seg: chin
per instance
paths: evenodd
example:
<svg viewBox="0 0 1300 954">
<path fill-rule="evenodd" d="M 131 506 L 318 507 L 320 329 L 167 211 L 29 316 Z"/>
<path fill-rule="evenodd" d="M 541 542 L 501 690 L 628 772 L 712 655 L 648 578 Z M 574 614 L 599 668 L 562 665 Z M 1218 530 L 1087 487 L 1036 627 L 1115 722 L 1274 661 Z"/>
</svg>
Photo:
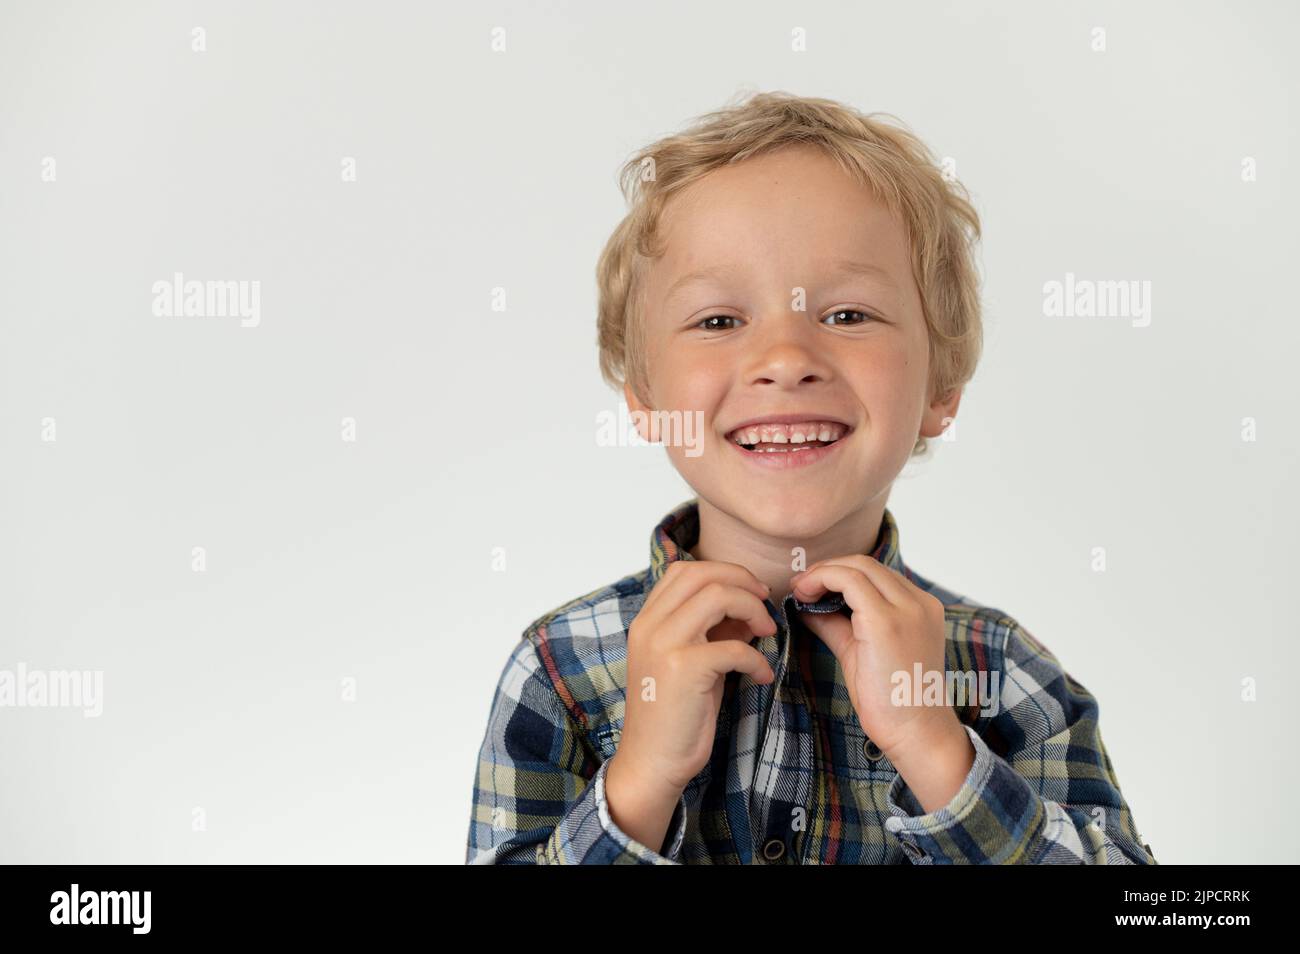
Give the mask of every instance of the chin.
<svg viewBox="0 0 1300 954">
<path fill-rule="evenodd" d="M 809 500 L 807 496 L 792 491 L 784 493 L 761 493 L 749 495 L 737 502 L 732 511 L 748 525 L 765 536 L 776 538 L 787 538 L 799 541 L 809 541 L 823 534 L 836 522 L 835 501 L 828 499 L 817 501 Z"/>
</svg>

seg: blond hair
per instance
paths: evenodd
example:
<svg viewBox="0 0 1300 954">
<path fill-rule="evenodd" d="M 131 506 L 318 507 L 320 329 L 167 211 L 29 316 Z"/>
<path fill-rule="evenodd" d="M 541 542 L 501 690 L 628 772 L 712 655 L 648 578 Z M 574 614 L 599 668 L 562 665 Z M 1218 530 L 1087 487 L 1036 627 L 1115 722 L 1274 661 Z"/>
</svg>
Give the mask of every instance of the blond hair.
<svg viewBox="0 0 1300 954">
<path fill-rule="evenodd" d="M 971 380 L 982 348 L 982 326 L 974 247 L 980 236 L 980 221 L 965 187 L 939 170 L 928 147 L 890 113 L 865 114 L 835 101 L 774 91 L 759 93 L 698 118 L 683 132 L 660 139 L 635 153 L 623 166 L 618 180 L 631 209 L 605 244 L 597 265 L 599 361 L 603 379 L 620 391 L 626 383 L 646 404 L 650 393 L 644 336 L 645 276 L 649 263 L 664 252 L 658 226 L 665 204 L 671 197 L 717 168 L 788 145 L 804 144 L 821 148 L 859 183 L 869 185 L 906 227 L 929 339 L 929 400 L 950 394 Z M 925 455 L 928 441 L 919 437 L 912 454 Z"/>
</svg>

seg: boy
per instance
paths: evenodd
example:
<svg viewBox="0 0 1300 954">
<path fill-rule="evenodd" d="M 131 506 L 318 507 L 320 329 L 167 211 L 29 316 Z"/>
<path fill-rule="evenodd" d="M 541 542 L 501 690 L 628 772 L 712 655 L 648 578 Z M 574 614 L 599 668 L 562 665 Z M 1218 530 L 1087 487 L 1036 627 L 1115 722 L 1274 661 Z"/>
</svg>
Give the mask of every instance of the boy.
<svg viewBox="0 0 1300 954">
<path fill-rule="evenodd" d="M 500 676 L 479 758 L 466 861 L 489 864 L 1156 863 L 1136 829 L 1098 731 L 1096 700 L 1014 619 L 926 580 L 902 563 L 897 522 L 886 506 L 893 479 L 952 420 L 981 350 L 981 324 L 972 249 L 981 228 L 963 186 L 944 178 L 925 146 L 905 130 L 829 101 L 769 92 L 703 117 L 684 133 L 656 142 L 626 163 L 623 184 L 633 208 L 611 237 L 598 264 L 600 361 L 605 379 L 621 390 L 644 438 L 665 443 L 673 464 L 698 495 L 668 514 L 653 531 L 650 566 L 549 612 L 527 628 Z M 665 437 L 664 421 L 695 414 L 702 445 L 688 449 Z"/>
</svg>

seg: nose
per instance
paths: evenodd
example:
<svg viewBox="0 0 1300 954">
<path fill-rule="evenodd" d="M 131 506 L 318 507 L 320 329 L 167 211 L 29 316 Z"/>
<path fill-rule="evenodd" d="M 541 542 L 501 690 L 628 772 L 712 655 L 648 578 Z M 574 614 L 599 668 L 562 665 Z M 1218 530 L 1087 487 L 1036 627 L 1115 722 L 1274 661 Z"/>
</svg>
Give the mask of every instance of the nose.
<svg viewBox="0 0 1300 954">
<path fill-rule="evenodd" d="M 774 316 L 764 323 L 762 332 L 753 338 L 753 350 L 747 359 L 745 380 L 750 384 L 786 387 L 829 381 L 831 374 L 830 367 L 818 348 L 813 331 L 806 327 L 807 315 L 801 312 L 788 312 Z"/>
</svg>

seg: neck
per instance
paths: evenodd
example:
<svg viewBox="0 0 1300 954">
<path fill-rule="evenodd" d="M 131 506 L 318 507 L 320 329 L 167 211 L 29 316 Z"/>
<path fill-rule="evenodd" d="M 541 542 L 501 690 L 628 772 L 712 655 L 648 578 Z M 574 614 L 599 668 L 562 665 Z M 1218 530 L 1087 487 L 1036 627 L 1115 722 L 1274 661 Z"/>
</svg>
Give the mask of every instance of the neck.
<svg viewBox="0 0 1300 954">
<path fill-rule="evenodd" d="M 700 528 L 697 544 L 689 550 L 695 559 L 734 563 L 746 567 L 762 582 L 771 587 L 770 599 L 779 605 L 791 591 L 790 578 L 820 560 L 872 552 L 878 544 L 888 493 L 866 501 L 863 507 L 850 513 L 814 537 L 775 537 L 762 533 L 735 516 L 717 508 L 700 496 L 698 505 Z M 804 548 L 803 561 L 796 567 L 796 547 Z"/>
</svg>

